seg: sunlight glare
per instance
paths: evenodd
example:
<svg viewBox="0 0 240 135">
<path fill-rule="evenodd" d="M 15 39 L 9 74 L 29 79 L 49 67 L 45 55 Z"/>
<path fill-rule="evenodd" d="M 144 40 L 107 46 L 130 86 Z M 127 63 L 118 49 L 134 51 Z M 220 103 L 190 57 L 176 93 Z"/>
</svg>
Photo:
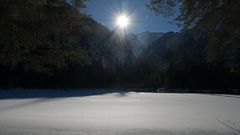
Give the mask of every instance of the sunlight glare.
<svg viewBox="0 0 240 135">
<path fill-rule="evenodd" d="M 116 24 L 116 25 L 123 29 L 127 27 L 128 27 L 129 23 L 129 17 L 125 15 L 120 15 L 117 17 Z"/>
</svg>

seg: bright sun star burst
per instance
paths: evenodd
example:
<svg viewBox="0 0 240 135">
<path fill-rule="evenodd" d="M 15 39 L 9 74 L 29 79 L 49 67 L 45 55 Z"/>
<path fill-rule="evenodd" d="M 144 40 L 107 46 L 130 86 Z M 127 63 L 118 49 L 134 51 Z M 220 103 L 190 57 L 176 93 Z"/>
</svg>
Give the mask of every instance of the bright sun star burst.
<svg viewBox="0 0 240 135">
<path fill-rule="evenodd" d="M 123 29 L 127 27 L 128 27 L 128 26 L 130 22 L 129 21 L 129 17 L 123 14 L 124 15 L 119 15 L 116 20 L 116 25 Z"/>
</svg>

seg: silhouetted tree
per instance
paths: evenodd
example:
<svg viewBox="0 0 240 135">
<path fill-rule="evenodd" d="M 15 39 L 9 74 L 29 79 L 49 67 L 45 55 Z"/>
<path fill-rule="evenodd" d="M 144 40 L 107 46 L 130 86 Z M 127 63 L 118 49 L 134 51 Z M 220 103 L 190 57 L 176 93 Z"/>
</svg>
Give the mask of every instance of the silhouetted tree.
<svg viewBox="0 0 240 135">
<path fill-rule="evenodd" d="M 240 5 L 240 1 L 236 0 L 210 0 L 212 1 L 206 0 L 149 0 L 149 2 L 147 5 L 148 8 L 158 15 L 169 16 L 176 15 L 176 9 L 178 12 L 178 7 L 180 12 L 175 20 L 176 20 L 183 30 L 187 30 L 191 29 L 196 36 L 203 33 L 207 34 L 209 40 L 208 45 L 208 61 L 217 63 L 222 62 L 227 57 L 223 52 L 228 48 L 232 48 L 231 46 L 237 45 L 236 51 L 232 52 L 233 56 L 240 53 L 239 50 L 240 42 L 239 38 L 240 34 L 240 20 L 238 16 L 240 11 L 239 7 Z M 236 68 L 239 68 L 239 65 L 236 65 Z"/>
</svg>

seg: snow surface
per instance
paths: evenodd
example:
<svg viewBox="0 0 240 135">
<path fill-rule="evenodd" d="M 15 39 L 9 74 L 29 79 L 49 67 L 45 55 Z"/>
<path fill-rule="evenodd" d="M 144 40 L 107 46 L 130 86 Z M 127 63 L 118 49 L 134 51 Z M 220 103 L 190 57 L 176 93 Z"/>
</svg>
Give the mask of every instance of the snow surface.
<svg viewBox="0 0 240 135">
<path fill-rule="evenodd" d="M 94 94 L 87 93 L 81 94 L 81 92 L 53 90 L 47 91 L 35 91 L 35 95 L 26 90 L 17 90 L 13 91 L 0 91 L 0 135 L 229 135 L 240 134 L 240 97 L 231 95 L 218 95 L 196 94 L 180 94 L 158 93 L 148 93 L 122 92 L 114 93 L 111 91 L 99 93 L 93 92 Z"/>
</svg>

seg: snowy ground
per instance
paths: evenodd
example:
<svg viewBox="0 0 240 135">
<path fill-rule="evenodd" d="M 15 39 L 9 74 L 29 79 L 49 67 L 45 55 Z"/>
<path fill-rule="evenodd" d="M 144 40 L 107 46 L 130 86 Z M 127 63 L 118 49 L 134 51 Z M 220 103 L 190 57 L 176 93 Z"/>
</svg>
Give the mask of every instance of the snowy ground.
<svg viewBox="0 0 240 135">
<path fill-rule="evenodd" d="M 96 94 L 94 94 L 69 91 L 67 95 L 65 90 L 65 92 L 54 90 L 47 92 L 35 91 L 35 95 L 23 90 L 17 90 L 12 92 L 0 91 L 0 135 L 229 135 L 240 134 L 240 97 L 236 96 L 226 95 L 188 94 L 146 93 L 135 93 L 131 92 L 125 93 L 92 92 Z"/>
</svg>

